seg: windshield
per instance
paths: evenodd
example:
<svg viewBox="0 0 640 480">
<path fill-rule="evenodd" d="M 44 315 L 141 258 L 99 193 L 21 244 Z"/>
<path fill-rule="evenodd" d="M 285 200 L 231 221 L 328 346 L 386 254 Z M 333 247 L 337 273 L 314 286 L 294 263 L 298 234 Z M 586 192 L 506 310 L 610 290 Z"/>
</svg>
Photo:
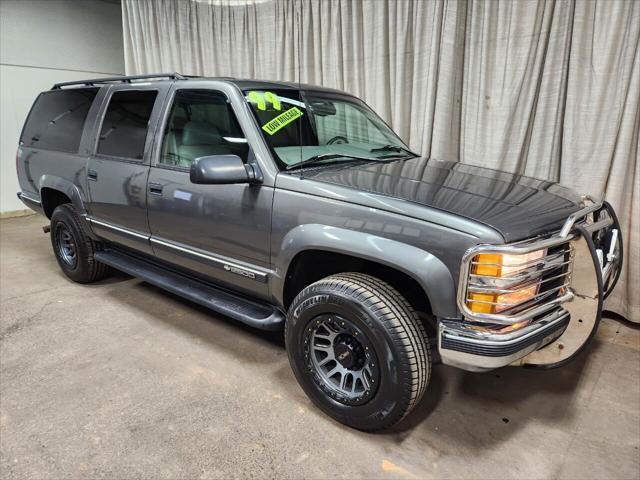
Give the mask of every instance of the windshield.
<svg viewBox="0 0 640 480">
<path fill-rule="evenodd" d="M 285 169 L 320 156 L 332 162 L 359 156 L 361 160 L 400 157 L 410 154 L 406 146 L 390 128 L 361 100 L 347 95 L 315 91 L 302 91 L 294 89 L 282 89 L 280 90 L 246 90 L 244 93 L 258 124 L 267 143 L 275 155 L 281 169 Z"/>
</svg>

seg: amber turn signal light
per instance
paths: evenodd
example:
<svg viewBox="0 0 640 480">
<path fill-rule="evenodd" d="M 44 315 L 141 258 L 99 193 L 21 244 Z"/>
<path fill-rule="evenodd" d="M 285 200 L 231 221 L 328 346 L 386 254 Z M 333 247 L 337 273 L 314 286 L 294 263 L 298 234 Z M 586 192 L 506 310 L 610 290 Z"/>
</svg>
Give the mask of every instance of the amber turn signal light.
<svg viewBox="0 0 640 480">
<path fill-rule="evenodd" d="M 524 254 L 507 254 L 485 253 L 476 255 L 472 261 L 471 273 L 478 276 L 484 276 L 499 279 L 509 278 L 521 271 L 533 266 L 546 255 L 546 249 Z M 529 283 L 526 287 L 508 292 L 469 292 L 467 299 L 467 305 L 473 313 L 499 313 L 514 307 L 534 298 L 538 292 L 540 281 L 533 285 Z"/>
</svg>

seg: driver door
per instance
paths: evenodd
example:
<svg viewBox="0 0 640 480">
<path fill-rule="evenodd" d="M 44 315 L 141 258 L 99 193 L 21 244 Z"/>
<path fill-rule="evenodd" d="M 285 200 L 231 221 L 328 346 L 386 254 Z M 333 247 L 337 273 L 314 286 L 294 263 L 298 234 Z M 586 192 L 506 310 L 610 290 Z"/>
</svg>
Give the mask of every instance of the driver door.
<svg viewBox="0 0 640 480">
<path fill-rule="evenodd" d="M 147 187 L 148 218 L 154 254 L 159 258 L 193 274 L 241 290 L 258 297 L 268 298 L 267 277 L 270 252 L 270 224 L 273 187 L 255 184 L 199 185 L 191 183 L 189 171 L 192 161 L 196 158 L 211 155 L 234 154 L 247 162 L 252 153 L 228 97 L 221 91 L 205 88 L 174 87 L 165 112 L 158 149 L 151 165 Z"/>
</svg>

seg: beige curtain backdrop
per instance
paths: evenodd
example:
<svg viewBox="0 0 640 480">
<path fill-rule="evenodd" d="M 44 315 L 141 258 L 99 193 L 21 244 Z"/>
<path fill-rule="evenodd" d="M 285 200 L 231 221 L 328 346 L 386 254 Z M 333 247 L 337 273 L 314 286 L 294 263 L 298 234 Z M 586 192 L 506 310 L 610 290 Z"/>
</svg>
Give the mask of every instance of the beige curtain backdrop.
<svg viewBox="0 0 640 480">
<path fill-rule="evenodd" d="M 631 0 L 568 1 L 288 0 L 122 0 L 126 69 L 129 74 L 172 71 L 188 74 L 300 81 L 343 89 L 363 98 L 416 150 L 427 156 L 502 169 L 560 182 L 582 193 L 605 198 L 617 209 L 624 233 L 626 263 L 619 284 L 604 307 L 640 323 L 640 168 L 638 164 L 640 120 L 640 2 Z"/>
</svg>

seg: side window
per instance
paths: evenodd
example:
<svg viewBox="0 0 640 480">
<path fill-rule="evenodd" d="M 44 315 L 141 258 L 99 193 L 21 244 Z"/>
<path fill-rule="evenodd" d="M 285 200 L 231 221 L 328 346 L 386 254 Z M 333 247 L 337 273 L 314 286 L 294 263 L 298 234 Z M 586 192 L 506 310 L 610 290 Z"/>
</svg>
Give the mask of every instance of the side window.
<svg viewBox="0 0 640 480">
<path fill-rule="evenodd" d="M 173 104 L 165 129 L 160 160 L 159 164 L 188 168 L 195 158 L 213 155 L 234 154 L 240 156 L 246 163 L 248 151 L 248 146 L 237 120 L 225 95 L 217 91 L 198 89 L 181 89 L 176 92 Z"/>
<path fill-rule="evenodd" d="M 103 120 L 97 151 L 97 154 L 141 160 L 143 156 L 149 121 L 157 95 L 157 91 L 149 90 L 143 91 L 119 91 L 114 93 L 111 98 Z"/>
<path fill-rule="evenodd" d="M 23 146 L 75 153 L 77 154 L 85 122 L 90 107 L 99 89 L 95 88 L 78 88 L 72 89 L 54 90 L 41 93 L 37 99 L 25 123 L 20 141 Z"/>
</svg>

